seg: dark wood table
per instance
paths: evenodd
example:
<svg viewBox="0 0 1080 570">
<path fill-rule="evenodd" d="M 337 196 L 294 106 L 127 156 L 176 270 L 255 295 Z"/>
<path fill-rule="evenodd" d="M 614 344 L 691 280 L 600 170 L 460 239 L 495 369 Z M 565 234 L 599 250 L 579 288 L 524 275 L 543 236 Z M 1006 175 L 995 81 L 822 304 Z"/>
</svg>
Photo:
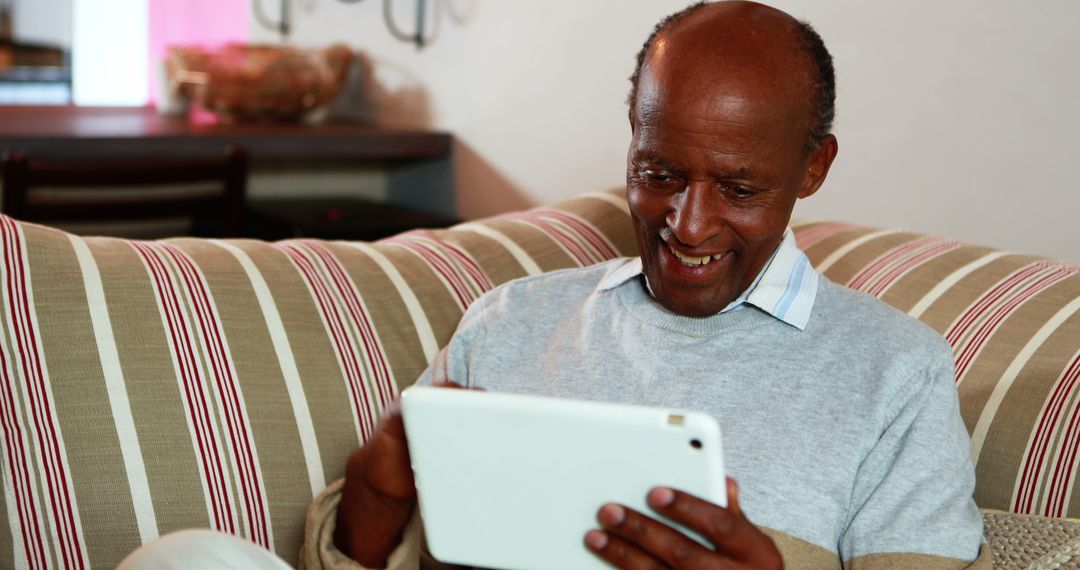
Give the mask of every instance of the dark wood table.
<svg viewBox="0 0 1080 570">
<path fill-rule="evenodd" d="M 371 241 L 395 235 L 416 228 L 445 228 L 460 222 L 456 217 L 440 213 L 373 202 L 361 199 L 317 198 L 313 199 L 273 199 L 250 203 L 245 220 L 247 237 L 269 240 L 306 237 L 336 240 L 352 240 Z"/>
<path fill-rule="evenodd" d="M 189 117 L 161 117 L 153 107 L 129 108 L 59 106 L 0 106 L 0 150 L 20 151 L 30 155 L 45 155 L 59 157 L 185 156 L 218 154 L 228 145 L 236 145 L 246 149 L 255 168 L 261 163 L 320 163 L 379 164 L 386 173 L 388 202 L 401 207 L 420 209 L 453 216 L 455 207 L 452 164 L 452 135 L 442 132 L 391 130 L 352 124 L 305 125 L 301 124 L 224 124 L 207 112 L 195 112 Z"/>
</svg>

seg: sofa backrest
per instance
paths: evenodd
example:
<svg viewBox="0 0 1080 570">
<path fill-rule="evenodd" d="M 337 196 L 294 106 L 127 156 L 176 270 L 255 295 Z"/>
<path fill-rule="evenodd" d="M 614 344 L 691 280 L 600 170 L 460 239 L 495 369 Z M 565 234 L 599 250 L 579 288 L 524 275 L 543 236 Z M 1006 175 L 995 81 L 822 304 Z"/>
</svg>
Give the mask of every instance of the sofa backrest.
<svg viewBox="0 0 1080 570">
<path fill-rule="evenodd" d="M 0 567 L 82 566 L 111 567 L 136 546 L 167 532 L 188 527 L 219 528 L 268 546 L 295 564 L 311 496 L 342 474 L 347 455 L 368 436 L 385 404 L 417 377 L 452 334 L 466 306 L 488 288 L 519 276 L 637 254 L 623 194 L 617 191 L 588 195 L 550 207 L 500 216 L 442 231 L 413 232 L 375 243 L 180 239 L 152 242 L 80 237 L 0 216 L 4 261 L 0 268 L 0 473 L 4 479 L 0 520 Z M 1077 398 L 1080 277 L 1076 266 L 915 235 L 818 222 L 795 227 L 800 244 L 832 280 L 869 292 L 919 317 L 951 339 L 961 364 L 960 389 L 963 416 L 976 435 L 980 506 L 1076 517 L 1080 493 L 1073 497 L 1079 417 Z"/>
<path fill-rule="evenodd" d="M 4 260 L 0 267 L 0 458 L 3 481 L 0 513 L 0 567 L 112 567 L 138 545 L 175 529 L 198 527 L 225 530 L 269 547 L 296 565 L 307 507 L 313 496 L 343 473 L 346 457 L 369 436 L 381 411 L 402 388 L 412 383 L 448 340 L 468 303 L 496 284 L 528 274 L 593 263 L 634 252 L 626 226 L 625 203 L 608 193 L 443 231 L 416 232 L 375 243 L 181 239 L 153 242 L 81 237 L 0 216 Z"/>
</svg>

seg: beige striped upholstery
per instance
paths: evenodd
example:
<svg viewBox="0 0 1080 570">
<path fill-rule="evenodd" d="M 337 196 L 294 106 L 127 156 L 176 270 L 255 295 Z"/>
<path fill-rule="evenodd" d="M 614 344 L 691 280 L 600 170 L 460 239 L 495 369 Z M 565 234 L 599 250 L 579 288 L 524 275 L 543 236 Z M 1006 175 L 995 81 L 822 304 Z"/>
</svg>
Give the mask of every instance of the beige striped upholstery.
<svg viewBox="0 0 1080 570">
<path fill-rule="evenodd" d="M 419 374 L 452 333 L 465 307 L 486 289 L 516 277 L 635 253 L 623 196 L 617 192 L 589 195 L 551 207 L 465 224 L 449 231 L 416 232 L 375 243 L 216 241 L 186 239 L 152 242 L 80 237 L 0 217 L 4 259 L 0 281 L 0 462 L 3 488 L 0 521 L 0 567 L 111 567 L 136 545 L 180 527 L 211 527 L 245 536 L 295 562 L 307 503 L 326 483 L 341 475 L 346 455 L 369 435 L 382 408 Z M 867 290 L 918 316 L 951 338 L 961 360 L 963 413 L 976 435 L 981 503 L 988 507 L 1065 516 L 1080 513 L 1073 496 L 1077 435 L 1078 268 L 914 235 L 827 224 L 809 224 L 798 229 L 799 240 L 832 279 Z"/>
<path fill-rule="evenodd" d="M 137 545 L 176 528 L 207 527 L 233 532 L 270 547 L 295 564 L 305 511 L 312 497 L 343 472 L 346 455 L 369 436 L 380 413 L 402 387 L 411 383 L 450 337 L 465 307 L 493 285 L 531 273 L 591 263 L 634 252 L 619 199 L 608 197 L 575 199 L 557 208 L 539 209 L 449 231 L 412 233 L 373 244 L 297 240 L 275 244 L 241 240 L 224 242 L 187 239 L 153 242 L 80 237 L 0 217 L 4 259 L 0 293 L 2 379 L 0 386 L 4 514 L 0 518 L 0 567 L 111 567 Z"/>
</svg>

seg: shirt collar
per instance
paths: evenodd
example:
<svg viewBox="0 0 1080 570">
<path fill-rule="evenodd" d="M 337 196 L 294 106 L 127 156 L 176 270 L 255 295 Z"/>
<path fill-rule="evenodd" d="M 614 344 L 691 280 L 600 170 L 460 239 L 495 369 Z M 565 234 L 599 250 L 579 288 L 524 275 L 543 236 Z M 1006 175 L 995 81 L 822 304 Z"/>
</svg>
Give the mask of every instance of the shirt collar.
<svg viewBox="0 0 1080 570">
<path fill-rule="evenodd" d="M 778 247 L 750 286 L 720 312 L 724 313 L 744 304 L 753 305 L 781 321 L 801 330 L 805 330 L 816 296 L 818 281 L 818 275 L 801 250 L 797 247 L 793 233 L 789 227 Z M 640 256 L 622 265 L 603 279 L 598 286 L 597 291 L 605 291 L 616 288 L 643 274 L 643 266 Z"/>
</svg>

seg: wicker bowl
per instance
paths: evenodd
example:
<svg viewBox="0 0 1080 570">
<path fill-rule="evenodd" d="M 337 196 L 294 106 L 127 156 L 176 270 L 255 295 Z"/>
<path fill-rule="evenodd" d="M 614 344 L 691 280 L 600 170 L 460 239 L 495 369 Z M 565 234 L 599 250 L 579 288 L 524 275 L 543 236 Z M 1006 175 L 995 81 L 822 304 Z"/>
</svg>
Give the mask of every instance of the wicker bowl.
<svg viewBox="0 0 1080 570">
<path fill-rule="evenodd" d="M 342 44 L 319 50 L 305 50 L 284 46 L 238 44 L 227 44 L 221 47 L 175 46 L 170 48 L 167 70 L 182 96 L 218 115 L 223 122 L 298 122 L 312 111 L 330 102 L 341 87 L 352 59 L 352 51 Z"/>
</svg>

